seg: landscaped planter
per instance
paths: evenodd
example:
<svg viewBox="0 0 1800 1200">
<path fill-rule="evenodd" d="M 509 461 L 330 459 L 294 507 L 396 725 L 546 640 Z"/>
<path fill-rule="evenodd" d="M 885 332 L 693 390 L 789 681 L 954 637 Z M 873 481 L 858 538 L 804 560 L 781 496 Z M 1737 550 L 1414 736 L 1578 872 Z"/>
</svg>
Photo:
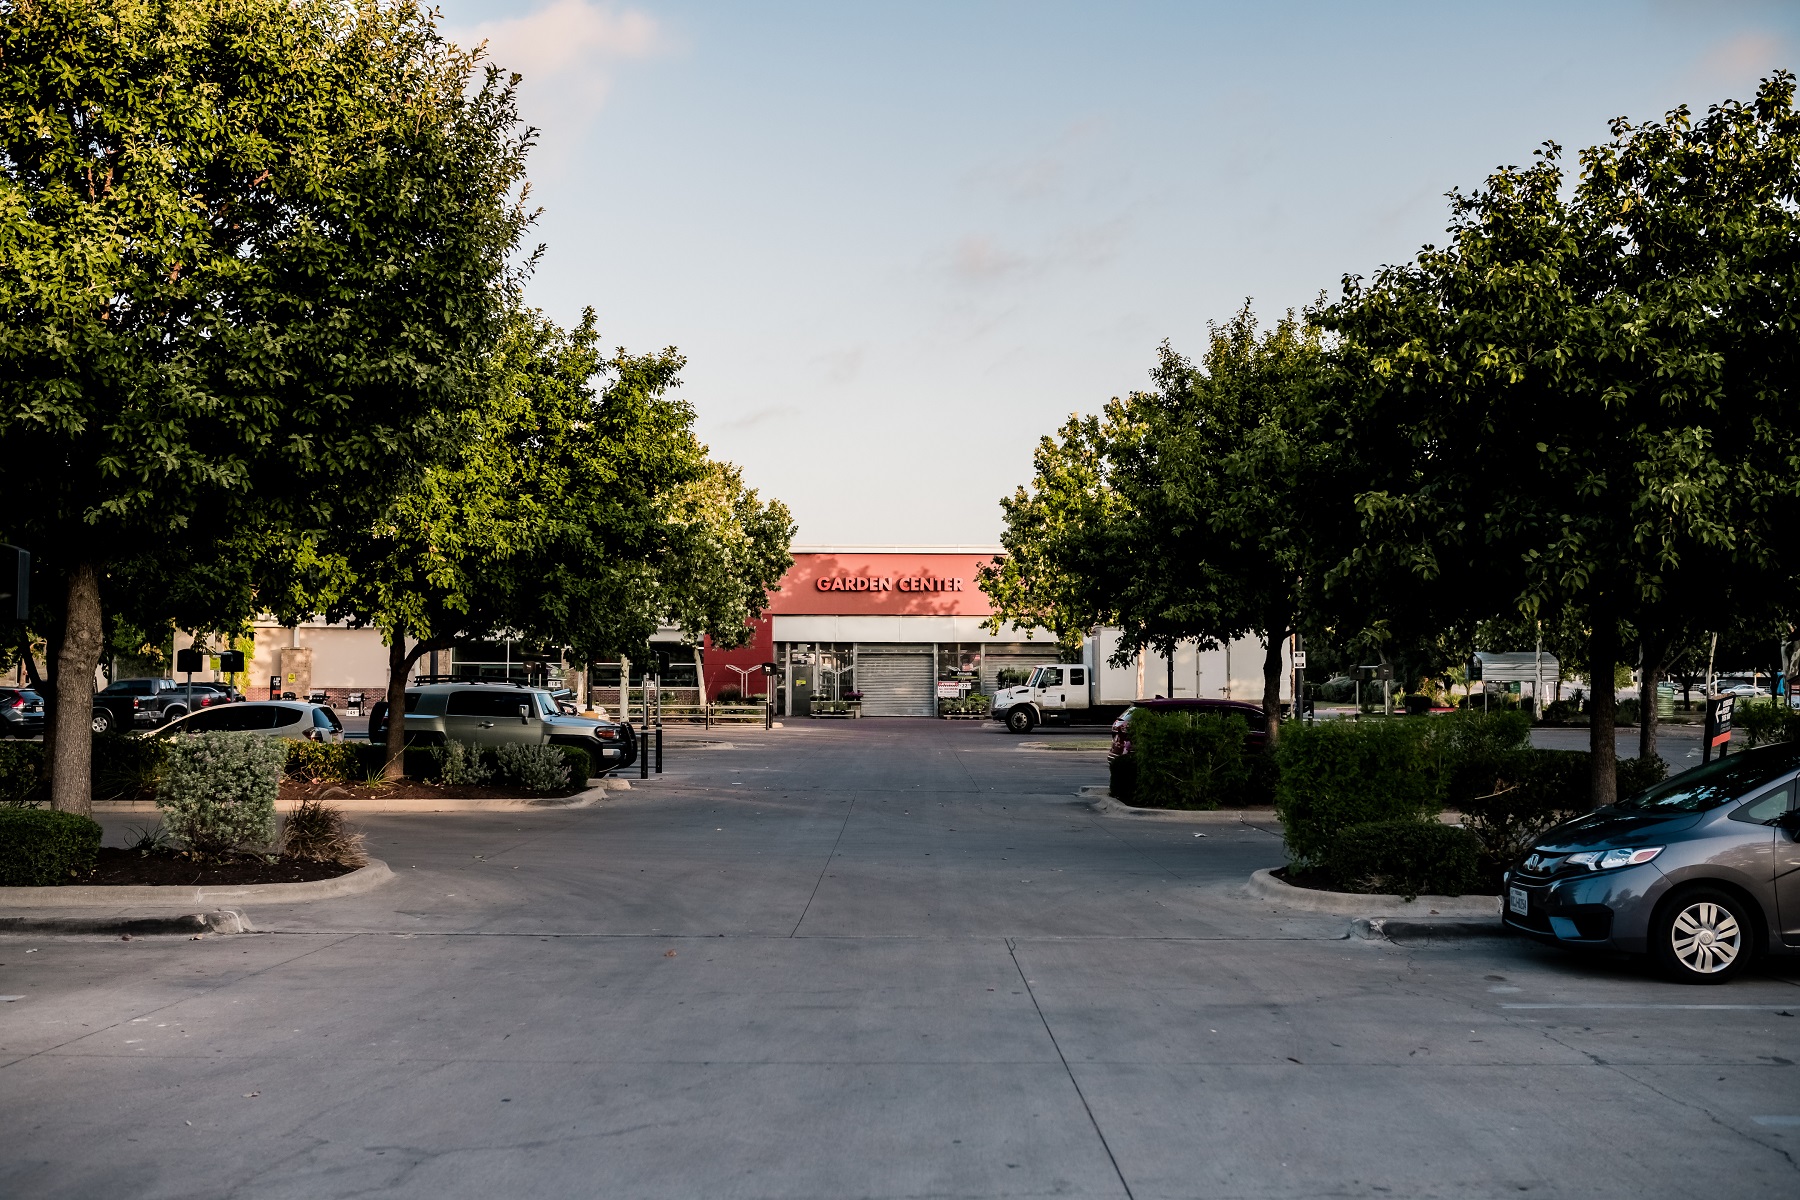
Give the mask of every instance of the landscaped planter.
<svg viewBox="0 0 1800 1200">
<path fill-rule="evenodd" d="M 1465 895 L 1454 897 L 1422 894 L 1410 900 L 1397 895 L 1341 892 L 1299 887 L 1285 882 L 1266 869 L 1255 872 L 1250 878 L 1249 889 L 1253 895 L 1296 909 L 1353 916 L 1371 916 L 1385 911 L 1424 916 L 1498 918 L 1501 914 L 1500 896 Z"/>
<path fill-rule="evenodd" d="M 844 719 L 859 718 L 861 714 L 861 702 L 839 702 L 815 702 L 811 705 L 809 715 L 821 719 Z M 821 708 L 821 704 L 829 704 L 831 708 Z"/>
</svg>

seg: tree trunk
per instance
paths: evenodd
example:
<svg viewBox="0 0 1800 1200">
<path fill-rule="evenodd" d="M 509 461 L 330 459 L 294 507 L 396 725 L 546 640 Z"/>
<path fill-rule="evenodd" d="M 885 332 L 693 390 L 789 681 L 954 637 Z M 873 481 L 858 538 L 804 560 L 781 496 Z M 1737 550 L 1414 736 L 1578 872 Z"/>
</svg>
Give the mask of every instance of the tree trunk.
<svg viewBox="0 0 1800 1200">
<path fill-rule="evenodd" d="M 51 718 L 49 757 L 52 807 L 59 811 L 90 815 L 92 806 L 92 682 L 102 654 L 103 632 L 97 568 L 90 562 L 74 564 L 66 580 L 65 618 L 55 661 L 56 698 Z"/>
<path fill-rule="evenodd" d="M 19 643 L 23 664 L 29 687 L 47 698 L 44 679 L 40 674 L 27 630 L 22 624 L 19 629 Z"/>
<path fill-rule="evenodd" d="M 1640 723 L 1638 755 L 1640 759 L 1650 759 L 1656 757 L 1658 750 L 1659 715 L 1657 705 L 1657 687 L 1661 680 L 1666 656 L 1666 644 L 1652 641 L 1642 643 L 1640 692 Z"/>
<path fill-rule="evenodd" d="M 1589 641 L 1589 703 L 1591 804 L 1596 807 L 1613 804 L 1616 799 L 1615 699 L 1613 677 L 1618 651 L 1617 633 L 1610 617 L 1603 616 L 1598 619 Z"/>
<path fill-rule="evenodd" d="M 1284 668 L 1283 644 L 1287 635 L 1284 621 L 1267 629 L 1263 633 L 1266 645 L 1263 671 L 1264 683 L 1263 700 L 1268 745 L 1273 747 L 1278 740 L 1280 727 L 1280 701 L 1279 696 Z"/>
<path fill-rule="evenodd" d="M 386 726 L 384 736 L 385 763 L 383 771 L 383 779 L 397 780 L 403 777 L 405 691 L 408 672 L 411 664 L 405 649 L 405 625 L 398 623 L 389 631 L 388 655 L 390 671 L 386 697 Z"/>
</svg>

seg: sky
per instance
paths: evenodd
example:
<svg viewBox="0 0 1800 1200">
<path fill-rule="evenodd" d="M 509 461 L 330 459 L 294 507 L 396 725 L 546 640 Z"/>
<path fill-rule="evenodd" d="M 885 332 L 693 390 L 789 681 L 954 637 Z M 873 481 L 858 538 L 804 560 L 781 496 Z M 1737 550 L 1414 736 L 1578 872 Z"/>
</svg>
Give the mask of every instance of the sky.
<svg viewBox="0 0 1800 1200">
<path fill-rule="evenodd" d="M 1574 150 L 1607 139 L 1606 121 L 1745 97 L 1770 70 L 1800 66 L 1800 4 L 1749 0 L 1528 3 L 876 3 L 609 3 L 604 0 L 446 0 L 442 22 L 460 45 L 486 41 L 493 62 L 522 74 L 522 113 L 541 132 L 530 166 L 542 253 L 527 300 L 566 325 L 592 306 L 606 343 L 641 352 L 675 345 L 688 359 L 682 390 L 712 451 L 794 512 L 798 545 L 992 544 L 1001 534 L 999 499 L 1030 478 L 1032 448 L 1068 416 L 1145 385 L 1160 342 L 1198 358 L 1209 329 L 1249 299 L 1266 320 L 1442 239 L 1450 188 L 1476 186 L 1495 166 L 1526 163 L 1547 139 Z"/>
</svg>

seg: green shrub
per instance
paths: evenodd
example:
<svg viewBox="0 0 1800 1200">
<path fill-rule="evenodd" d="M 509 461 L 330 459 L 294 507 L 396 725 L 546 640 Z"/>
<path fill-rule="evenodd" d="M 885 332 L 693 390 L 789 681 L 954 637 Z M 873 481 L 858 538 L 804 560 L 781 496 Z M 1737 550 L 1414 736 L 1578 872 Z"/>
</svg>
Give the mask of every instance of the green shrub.
<svg viewBox="0 0 1800 1200">
<path fill-rule="evenodd" d="M 369 749 L 368 745 L 349 742 L 316 742 L 308 740 L 294 740 L 288 742 L 285 772 L 289 777 L 314 782 L 360 782 L 367 778 L 363 751 Z"/>
<path fill-rule="evenodd" d="M 362 834 L 353 830 L 345 821 L 341 810 L 316 798 L 309 797 L 303 800 L 282 822 L 281 855 L 285 858 L 358 867 L 369 862 Z"/>
<path fill-rule="evenodd" d="M 440 782 L 452 786 L 479 786 L 487 783 L 492 779 L 494 772 L 481 746 L 452 740 L 430 751 L 438 764 L 435 776 Z"/>
<path fill-rule="evenodd" d="M 1578 704 L 1569 700 L 1554 700 L 1544 707 L 1543 723 L 1553 725 L 1587 725 L 1587 716 L 1581 712 Z"/>
<path fill-rule="evenodd" d="M 518 787 L 534 794 L 546 794 L 568 788 L 571 772 L 560 747 L 552 745 L 529 745 L 521 743 L 507 743 L 494 747 L 492 752 L 496 773 L 506 785 Z"/>
<path fill-rule="evenodd" d="M 1484 869 L 1494 873 L 1510 863 L 1547 829 L 1591 810 L 1591 760 L 1588 752 L 1523 748 L 1506 757 L 1491 787 L 1480 794 L 1457 796 L 1452 803 L 1464 814 L 1465 824 L 1481 844 Z M 1617 796 L 1632 795 L 1666 776 L 1667 766 L 1659 757 L 1619 759 L 1616 763 Z"/>
<path fill-rule="evenodd" d="M 939 698 L 938 703 L 939 715 L 987 715 L 991 708 L 991 698 L 979 692 L 972 692 L 965 696 L 957 698 Z"/>
<path fill-rule="evenodd" d="M 1249 729 L 1243 716 L 1172 710 L 1136 709 L 1129 718 L 1132 756 L 1137 762 L 1133 804 L 1143 807 L 1177 809 L 1216 809 L 1226 802 L 1239 803 L 1251 776 L 1244 748 Z"/>
<path fill-rule="evenodd" d="M 0 805 L 15 805 L 31 803 L 35 799 L 42 782 L 43 747 L 40 742 L 0 741 Z"/>
<path fill-rule="evenodd" d="M 92 872 L 102 836 L 101 826 L 88 817 L 46 809 L 11 807 L 0 809 L 0 886 L 54 886 L 83 878 Z"/>
<path fill-rule="evenodd" d="M 1626 699 L 1615 704 L 1614 719 L 1616 726 L 1634 726 L 1639 724 L 1641 720 L 1641 701 L 1637 699 Z"/>
<path fill-rule="evenodd" d="M 248 733 L 210 732 L 175 738 L 166 743 L 166 755 L 155 797 L 166 827 L 196 855 L 211 859 L 242 848 L 264 848 L 275 838 L 275 803 L 288 754 L 285 740 Z"/>
<path fill-rule="evenodd" d="M 1529 749 L 1530 720 L 1524 713 L 1514 710 L 1493 711 L 1467 710 L 1439 719 L 1433 727 L 1431 745 L 1444 788 L 1444 802 L 1456 807 L 1466 798 L 1486 795 L 1496 790 L 1498 780 L 1516 778 L 1518 755 Z"/>
<path fill-rule="evenodd" d="M 1405 712 L 1409 715 L 1424 715 L 1429 713 L 1432 706 L 1432 699 L 1429 695 L 1421 694 L 1409 694 L 1404 696 L 1402 701 Z"/>
<path fill-rule="evenodd" d="M 1375 821 L 1433 818 L 1441 808 L 1439 774 L 1430 743 L 1435 721 L 1380 721 L 1297 722 L 1284 728 L 1275 754 L 1279 775 L 1275 796 L 1290 856 L 1298 867 L 1321 867 L 1339 834 L 1349 827 Z"/>
<path fill-rule="evenodd" d="M 1354 825 L 1340 832 L 1324 865 L 1334 885 L 1344 891 L 1400 895 L 1409 900 L 1423 894 L 1457 896 L 1480 886 L 1480 844 L 1468 831 L 1429 820 L 1402 818 Z"/>
<path fill-rule="evenodd" d="M 1734 704 L 1733 718 L 1734 738 L 1741 734 L 1747 747 L 1773 743 L 1800 740 L 1800 712 L 1774 700 L 1745 702 L 1741 700 Z"/>
<path fill-rule="evenodd" d="M 592 767 L 592 759 L 588 751 L 581 747 L 565 746 L 561 748 L 568 771 L 569 786 L 575 790 L 584 789 L 587 785 Z"/>
<path fill-rule="evenodd" d="M 842 714 L 852 712 L 854 708 L 853 702 L 838 700 L 826 700 L 816 699 L 809 702 L 809 714 L 813 715 L 824 714 Z"/>
<path fill-rule="evenodd" d="M 135 797 L 155 788 L 169 742 L 162 739 L 133 736 L 127 732 L 94 735 L 92 753 L 92 794 L 95 801 Z"/>
</svg>

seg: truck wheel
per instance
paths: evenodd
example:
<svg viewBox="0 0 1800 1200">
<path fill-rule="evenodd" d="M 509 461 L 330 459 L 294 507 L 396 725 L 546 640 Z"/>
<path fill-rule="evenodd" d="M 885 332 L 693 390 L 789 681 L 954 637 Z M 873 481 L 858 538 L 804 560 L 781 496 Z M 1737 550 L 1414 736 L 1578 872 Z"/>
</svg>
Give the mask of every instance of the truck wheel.
<svg viewBox="0 0 1800 1200">
<path fill-rule="evenodd" d="M 187 709 L 178 706 L 164 710 L 161 717 L 161 724 L 167 724 L 187 715 Z"/>
<path fill-rule="evenodd" d="M 110 731 L 112 724 L 112 718 L 110 713 L 103 709 L 94 709 L 91 718 L 91 729 L 94 734 L 104 734 Z"/>
<path fill-rule="evenodd" d="M 1029 709 L 1022 706 L 1012 709 L 1008 714 L 1006 720 L 1006 726 L 1010 732 L 1017 734 L 1027 734 L 1034 728 L 1035 722 Z"/>
</svg>

